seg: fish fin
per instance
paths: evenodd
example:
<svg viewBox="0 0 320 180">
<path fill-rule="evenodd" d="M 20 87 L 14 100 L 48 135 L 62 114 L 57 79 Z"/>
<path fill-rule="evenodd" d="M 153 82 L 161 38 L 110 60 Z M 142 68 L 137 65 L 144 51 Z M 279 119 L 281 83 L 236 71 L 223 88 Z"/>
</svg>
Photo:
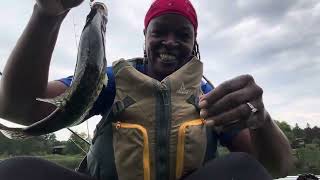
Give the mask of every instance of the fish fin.
<svg viewBox="0 0 320 180">
<path fill-rule="evenodd" d="M 0 132 L 6 137 L 10 139 L 15 139 L 17 140 L 26 139 L 31 137 L 33 137 L 24 132 L 24 128 L 16 128 L 8 127 L 0 123 Z"/>
<path fill-rule="evenodd" d="M 58 97 L 46 99 L 42 98 L 36 98 L 37 101 L 44 102 L 55 105 L 55 106 L 59 108 L 60 107 L 64 106 L 66 102 L 64 96 L 58 96 Z"/>
<path fill-rule="evenodd" d="M 105 75 L 102 75 L 103 81 L 104 86 L 105 85 L 106 88 L 108 84 L 108 82 L 109 80 L 107 75 L 103 74 Z"/>
</svg>

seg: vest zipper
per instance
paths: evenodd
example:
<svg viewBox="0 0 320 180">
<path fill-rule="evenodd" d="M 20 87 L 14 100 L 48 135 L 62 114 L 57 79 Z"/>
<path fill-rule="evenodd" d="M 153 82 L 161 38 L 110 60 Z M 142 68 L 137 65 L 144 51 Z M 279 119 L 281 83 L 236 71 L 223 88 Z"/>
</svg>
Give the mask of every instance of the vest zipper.
<svg viewBox="0 0 320 180">
<path fill-rule="evenodd" d="M 156 134 L 157 132 L 156 145 L 156 179 L 158 180 L 169 179 L 169 164 L 170 166 L 169 159 L 169 145 L 170 133 L 169 135 L 170 130 L 169 128 L 171 125 L 171 103 L 169 89 L 166 84 L 162 83 L 157 83 L 158 87 L 157 106 L 156 117 L 157 123 L 157 127 Z"/>
</svg>

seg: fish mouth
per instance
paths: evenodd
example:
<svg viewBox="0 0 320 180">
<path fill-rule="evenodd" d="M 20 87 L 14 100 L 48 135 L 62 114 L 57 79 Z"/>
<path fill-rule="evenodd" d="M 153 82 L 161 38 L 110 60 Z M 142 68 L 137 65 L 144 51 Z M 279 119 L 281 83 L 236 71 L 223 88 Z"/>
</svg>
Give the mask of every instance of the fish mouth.
<svg viewBox="0 0 320 180">
<path fill-rule="evenodd" d="M 167 53 L 161 53 L 160 52 L 159 57 L 160 62 L 165 63 L 173 63 L 177 62 L 177 58 L 176 55 L 171 54 Z"/>
</svg>

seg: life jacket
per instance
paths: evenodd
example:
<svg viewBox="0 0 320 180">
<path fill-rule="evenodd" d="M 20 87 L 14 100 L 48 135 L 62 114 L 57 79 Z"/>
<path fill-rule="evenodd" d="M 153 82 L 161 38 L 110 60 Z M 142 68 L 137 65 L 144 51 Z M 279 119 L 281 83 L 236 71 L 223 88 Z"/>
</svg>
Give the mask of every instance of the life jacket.
<svg viewBox="0 0 320 180">
<path fill-rule="evenodd" d="M 111 109 L 98 125 L 95 134 L 92 145 L 87 156 L 87 170 L 89 174 L 102 180 L 112 179 L 127 180 L 169 180 L 178 179 L 192 172 L 202 166 L 206 151 L 207 139 L 205 121 L 199 117 L 198 98 L 202 93 L 200 86 L 202 77 L 203 67 L 202 62 L 195 57 L 179 69 L 164 79 L 160 82 L 138 71 L 132 64 L 137 62 L 138 60 L 127 61 L 123 59 L 113 63 L 113 72 L 115 79 L 116 89 L 116 93 L 113 105 Z"/>
</svg>

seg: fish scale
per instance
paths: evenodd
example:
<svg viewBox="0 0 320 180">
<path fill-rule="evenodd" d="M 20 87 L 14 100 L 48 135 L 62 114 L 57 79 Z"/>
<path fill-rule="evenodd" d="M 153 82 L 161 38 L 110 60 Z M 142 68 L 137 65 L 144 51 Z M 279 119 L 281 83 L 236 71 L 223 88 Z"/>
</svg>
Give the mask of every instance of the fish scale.
<svg viewBox="0 0 320 180">
<path fill-rule="evenodd" d="M 45 99 L 37 98 L 38 101 L 55 105 L 56 109 L 47 117 L 29 126 L 22 128 L 16 128 L 8 127 L 0 123 L 0 131 L 7 137 L 13 139 L 23 139 L 34 136 L 37 136 L 54 132 L 63 128 L 80 124 L 84 121 L 103 88 L 103 87 L 107 85 L 107 77 L 105 71 L 107 64 L 105 52 L 105 36 L 107 20 L 107 7 L 102 3 L 95 3 L 91 6 L 91 10 L 87 18 L 86 23 L 82 32 L 80 40 L 74 77 L 70 87 L 61 95 L 51 99 Z"/>
</svg>

